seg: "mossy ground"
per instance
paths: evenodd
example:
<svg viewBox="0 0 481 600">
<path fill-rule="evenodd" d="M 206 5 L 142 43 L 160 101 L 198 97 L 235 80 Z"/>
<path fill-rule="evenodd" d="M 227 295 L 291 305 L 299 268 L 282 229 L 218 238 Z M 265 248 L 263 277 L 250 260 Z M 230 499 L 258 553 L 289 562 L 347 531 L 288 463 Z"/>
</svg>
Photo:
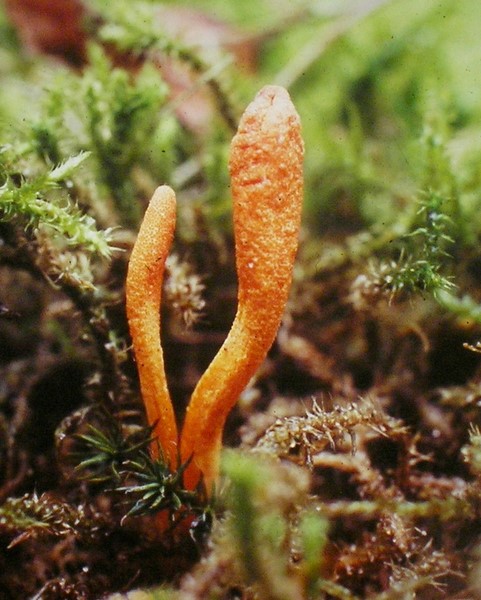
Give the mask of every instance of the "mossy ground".
<svg viewBox="0 0 481 600">
<path fill-rule="evenodd" d="M 130 598 L 201 599 L 475 599 L 481 596 L 481 362 L 481 261 L 477 248 L 481 235 L 481 108 L 479 86 L 481 4 L 476 0 L 347 2 L 253 1 L 150 2 L 138 0 L 66 2 L 55 41 L 26 2 L 4 0 L 0 14 L 0 599 L 95 599 L 118 593 Z M 271 354 L 229 418 L 225 434 L 224 484 L 208 507 L 202 494 L 190 498 L 177 479 L 147 458 L 148 440 L 124 310 L 124 283 L 129 254 L 148 198 L 159 183 L 172 184 L 179 198 L 178 226 L 165 289 L 162 332 L 169 383 L 180 421 L 194 385 L 225 338 L 236 309 L 236 283 L 227 170 L 228 146 L 240 112 L 265 82 L 287 86 L 302 118 L 306 150 L 303 233 L 289 306 Z M 154 514 L 160 503 L 181 521 L 159 537 Z M 47 2 L 42 18 L 61 18 Z M 176 34 L 178 21 L 186 25 L 187 38 Z"/>
</svg>

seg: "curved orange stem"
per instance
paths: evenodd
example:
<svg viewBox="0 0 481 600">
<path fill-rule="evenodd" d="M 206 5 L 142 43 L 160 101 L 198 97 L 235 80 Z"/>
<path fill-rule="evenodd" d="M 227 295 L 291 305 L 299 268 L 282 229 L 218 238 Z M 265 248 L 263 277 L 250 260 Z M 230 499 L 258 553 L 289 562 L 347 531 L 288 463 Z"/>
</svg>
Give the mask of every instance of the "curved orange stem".
<svg viewBox="0 0 481 600">
<path fill-rule="evenodd" d="M 275 338 L 287 302 L 298 241 L 303 193 L 303 144 L 299 117 L 285 89 L 275 86 L 267 86 L 261 90 L 242 116 L 237 133 L 232 142 L 229 167 L 234 208 L 234 226 L 238 280 L 238 310 L 230 332 L 218 353 L 196 386 L 187 410 L 181 437 L 181 458 L 183 462 L 192 457 L 192 461 L 185 472 L 184 483 L 188 489 L 194 489 L 202 476 L 209 494 L 218 476 L 222 433 L 227 416 L 241 393 L 264 359 Z"/>
<path fill-rule="evenodd" d="M 148 206 L 133 249 L 129 263 L 126 286 L 126 304 L 128 321 L 138 368 L 142 396 L 149 424 L 154 426 L 153 433 L 156 438 L 151 446 L 151 455 L 156 459 L 161 452 L 171 468 L 176 468 L 178 460 L 178 436 L 175 416 L 167 385 L 160 336 L 160 309 L 163 279 L 165 264 L 173 239 L 176 217 L 176 200 L 174 191 L 169 186 L 160 186 L 155 192 Z"/>
</svg>

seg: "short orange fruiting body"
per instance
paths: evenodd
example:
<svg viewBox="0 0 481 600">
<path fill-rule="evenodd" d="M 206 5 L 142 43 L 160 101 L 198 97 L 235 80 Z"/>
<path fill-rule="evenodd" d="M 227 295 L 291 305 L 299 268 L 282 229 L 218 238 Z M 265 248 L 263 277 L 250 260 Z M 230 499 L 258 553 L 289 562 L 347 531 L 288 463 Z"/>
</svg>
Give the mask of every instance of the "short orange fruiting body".
<svg viewBox="0 0 481 600">
<path fill-rule="evenodd" d="M 234 226 L 238 280 L 238 309 L 230 333 L 218 353 L 196 386 L 187 410 L 181 437 L 181 461 L 193 458 L 184 475 L 184 485 L 193 490 L 202 476 L 208 493 L 218 476 L 222 432 L 227 416 L 241 393 L 264 359 L 275 338 L 288 297 L 298 241 L 303 193 L 303 144 L 299 117 L 285 89 L 275 86 L 267 86 L 261 90 L 242 116 L 237 133 L 232 142 L 229 167 L 234 208 Z"/>
<path fill-rule="evenodd" d="M 160 309 L 163 277 L 166 261 L 172 242 L 175 228 L 176 212 L 176 200 L 174 191 L 169 186 L 160 186 L 155 192 L 148 206 L 130 258 L 126 286 L 126 304 L 128 321 L 138 368 L 142 396 L 149 424 L 154 426 L 153 433 L 155 439 L 151 446 L 151 455 L 155 458 L 159 457 L 160 451 L 172 469 L 176 468 L 178 460 L 178 436 L 175 416 L 167 385 L 160 336 Z"/>
</svg>

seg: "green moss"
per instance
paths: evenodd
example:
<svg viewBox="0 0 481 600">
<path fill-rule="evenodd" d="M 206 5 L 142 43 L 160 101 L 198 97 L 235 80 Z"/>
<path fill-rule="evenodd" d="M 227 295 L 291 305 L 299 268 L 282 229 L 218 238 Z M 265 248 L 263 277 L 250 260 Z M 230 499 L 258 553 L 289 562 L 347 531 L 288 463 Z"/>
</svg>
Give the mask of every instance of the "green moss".
<svg viewBox="0 0 481 600">
<path fill-rule="evenodd" d="M 257 61 L 252 73 L 241 69 L 231 48 L 208 52 L 170 33 L 158 20 L 159 2 L 142 0 L 89 1 L 85 25 L 89 40 L 85 62 L 79 69 L 24 50 L 2 5 L 0 14 L 0 452 L 0 588 L 19 598 L 43 593 L 88 598 L 138 587 L 130 596 L 187 599 L 297 600 L 464 596 L 478 585 L 478 530 L 481 485 L 479 352 L 481 335 L 481 194 L 481 113 L 478 96 L 480 2 L 474 1 L 294 2 L 202 0 L 196 3 L 169 1 L 168 7 L 207 11 L 223 30 L 237 30 Z M 124 312 L 124 283 L 129 253 L 148 198 L 159 183 L 173 184 L 178 198 L 179 226 L 166 282 L 162 330 L 170 388 L 179 411 L 225 335 L 236 306 L 228 163 L 229 143 L 241 109 L 263 83 L 286 83 L 302 118 L 306 150 L 304 227 L 290 307 L 272 353 L 226 426 L 226 443 L 243 447 L 225 456 L 223 485 L 209 505 L 202 490 L 183 490 L 182 465 L 175 473 L 146 455 L 150 431 L 146 430 Z M 179 110 L 180 100 L 193 106 L 199 89 L 206 100 L 205 125 L 192 129 Z M 179 100 L 159 57 L 192 78 Z M 167 508 L 172 518 L 159 540 L 151 516 Z M 61 376 L 64 365 L 79 365 L 81 384 Z"/>
</svg>

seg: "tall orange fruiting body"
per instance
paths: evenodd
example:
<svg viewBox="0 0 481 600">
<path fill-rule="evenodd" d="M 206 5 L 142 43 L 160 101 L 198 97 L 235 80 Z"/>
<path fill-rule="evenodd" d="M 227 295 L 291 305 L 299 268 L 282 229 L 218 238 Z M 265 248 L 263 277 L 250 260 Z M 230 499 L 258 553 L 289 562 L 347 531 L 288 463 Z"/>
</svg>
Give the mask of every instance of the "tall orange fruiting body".
<svg viewBox="0 0 481 600">
<path fill-rule="evenodd" d="M 229 166 L 233 201 L 236 262 L 238 277 L 238 309 L 231 329 L 223 345 L 195 388 L 187 410 L 181 437 L 181 457 L 183 462 L 192 459 L 184 475 L 184 485 L 189 489 L 194 489 L 202 477 L 209 494 L 218 476 L 220 451 L 225 420 L 240 394 L 263 361 L 276 336 L 288 297 L 298 242 L 303 194 L 303 144 L 299 117 L 285 89 L 277 86 L 266 86 L 261 90 L 242 116 L 237 133 L 232 142 Z"/>
<path fill-rule="evenodd" d="M 158 459 L 160 452 L 172 469 L 177 468 L 178 458 L 178 438 L 176 421 L 167 385 L 160 336 L 160 309 L 163 277 L 166 261 L 173 239 L 176 217 L 176 200 L 174 191 L 169 186 L 160 186 L 155 192 L 148 206 L 130 258 L 126 286 L 126 302 L 127 314 L 139 375 L 142 396 L 149 424 L 154 427 L 153 432 L 154 440 L 151 446 L 151 456 Z"/>
</svg>

